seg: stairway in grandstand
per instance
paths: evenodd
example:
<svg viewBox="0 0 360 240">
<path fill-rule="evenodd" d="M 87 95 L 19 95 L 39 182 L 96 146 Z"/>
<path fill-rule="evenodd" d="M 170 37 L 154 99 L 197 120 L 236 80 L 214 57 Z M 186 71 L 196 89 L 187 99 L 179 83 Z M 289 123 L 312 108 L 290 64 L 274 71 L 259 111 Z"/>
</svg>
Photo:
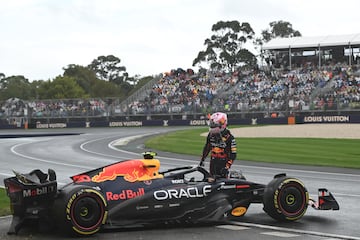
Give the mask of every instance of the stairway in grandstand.
<svg viewBox="0 0 360 240">
<path fill-rule="evenodd" d="M 310 96 L 310 100 L 312 101 L 317 97 L 321 95 L 324 95 L 334 90 L 335 84 L 335 80 L 337 79 L 338 75 L 335 75 L 328 81 L 323 85 L 319 84 L 314 90 Z"/>
<path fill-rule="evenodd" d="M 143 100 L 150 95 L 154 85 L 160 80 L 162 76 L 160 75 L 156 75 L 152 80 L 148 82 L 143 86 L 136 91 L 131 95 L 120 103 L 120 106 L 129 106 L 129 104 L 134 102 L 137 101 Z"/>
</svg>

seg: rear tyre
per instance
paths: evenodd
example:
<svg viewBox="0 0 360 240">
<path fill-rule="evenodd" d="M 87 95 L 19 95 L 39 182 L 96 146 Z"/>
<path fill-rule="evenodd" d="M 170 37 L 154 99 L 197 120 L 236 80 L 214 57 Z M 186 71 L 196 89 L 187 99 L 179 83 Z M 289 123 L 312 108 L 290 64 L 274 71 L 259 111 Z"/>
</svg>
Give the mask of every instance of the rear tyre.
<svg viewBox="0 0 360 240">
<path fill-rule="evenodd" d="M 264 210 L 268 215 L 277 220 L 282 221 L 295 221 L 301 218 L 305 213 L 307 209 L 309 199 L 309 195 L 307 190 L 302 182 L 298 179 L 284 176 L 280 176 L 274 178 L 267 186 L 265 190 L 263 202 L 264 206 Z"/>
<path fill-rule="evenodd" d="M 82 186 L 80 186 L 73 189 L 67 193 L 63 192 L 61 198 L 57 199 L 55 206 L 55 210 L 57 213 L 58 225 L 60 229 L 69 234 L 74 235 L 91 235 L 97 233 L 101 228 L 102 224 L 104 224 L 106 220 L 107 215 L 107 211 L 106 209 L 107 205 L 105 200 L 103 196 L 97 191 L 93 189 Z"/>
</svg>

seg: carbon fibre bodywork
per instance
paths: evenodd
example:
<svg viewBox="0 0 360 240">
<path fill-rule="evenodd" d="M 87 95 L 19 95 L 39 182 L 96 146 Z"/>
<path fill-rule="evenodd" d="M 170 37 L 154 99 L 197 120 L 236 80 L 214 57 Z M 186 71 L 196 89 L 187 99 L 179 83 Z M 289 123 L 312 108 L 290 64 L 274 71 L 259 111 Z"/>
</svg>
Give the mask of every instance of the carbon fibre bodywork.
<svg viewBox="0 0 360 240">
<path fill-rule="evenodd" d="M 308 205 L 320 210 L 330 209 L 337 210 L 339 207 L 334 197 L 324 188 L 320 194 L 322 198 L 321 202 L 311 200 L 305 187 L 300 180 L 282 174 L 275 176 L 273 181 L 266 185 L 248 181 L 237 172 L 231 173 L 229 178 L 212 178 L 207 170 L 199 166 L 186 166 L 159 172 L 160 162 L 156 159 L 136 159 L 116 163 L 70 177 L 73 181 L 58 190 L 54 171 L 49 170 L 47 175 L 36 169 L 28 174 L 22 174 L 16 173 L 16 176 L 4 180 L 13 213 L 13 221 L 8 233 L 17 233 L 25 222 L 29 219 L 39 219 L 41 224 L 49 222 L 69 233 L 75 233 L 79 235 L 91 235 L 104 228 L 114 228 L 163 223 L 186 223 L 221 222 L 230 219 L 237 219 L 245 214 L 250 204 L 255 203 L 263 203 L 265 212 L 277 220 L 292 221 L 300 219 L 305 213 Z"/>
</svg>

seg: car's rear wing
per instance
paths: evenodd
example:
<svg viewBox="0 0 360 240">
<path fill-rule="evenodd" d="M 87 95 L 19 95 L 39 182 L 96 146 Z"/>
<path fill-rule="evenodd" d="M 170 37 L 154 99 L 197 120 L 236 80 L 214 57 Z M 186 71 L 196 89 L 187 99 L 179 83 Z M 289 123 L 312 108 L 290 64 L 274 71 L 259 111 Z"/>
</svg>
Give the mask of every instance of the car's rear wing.
<svg viewBox="0 0 360 240">
<path fill-rule="evenodd" d="M 13 217 L 11 225 L 8 234 L 16 234 L 26 220 L 39 218 L 40 215 L 47 215 L 48 211 L 54 200 L 57 193 L 57 186 L 56 175 L 53 170 L 49 169 L 48 173 L 44 173 L 40 170 L 36 169 L 27 174 L 24 174 L 14 171 L 15 176 L 4 179 L 4 183 L 7 195 L 10 199 L 10 207 Z"/>
</svg>

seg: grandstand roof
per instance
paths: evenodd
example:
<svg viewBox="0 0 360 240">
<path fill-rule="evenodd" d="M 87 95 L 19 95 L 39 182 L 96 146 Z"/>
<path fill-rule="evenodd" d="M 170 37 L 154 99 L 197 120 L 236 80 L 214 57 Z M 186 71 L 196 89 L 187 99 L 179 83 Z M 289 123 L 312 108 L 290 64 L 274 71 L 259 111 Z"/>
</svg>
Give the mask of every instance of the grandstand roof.
<svg viewBox="0 0 360 240">
<path fill-rule="evenodd" d="M 360 45 L 360 33 L 356 34 L 338 35 L 319 36 L 315 37 L 304 37 L 282 38 L 276 38 L 271 40 L 263 45 L 262 49 L 267 50 L 275 50 L 286 49 L 293 48 L 291 49 L 300 48 L 308 48 L 332 46 L 356 45 Z"/>
</svg>

